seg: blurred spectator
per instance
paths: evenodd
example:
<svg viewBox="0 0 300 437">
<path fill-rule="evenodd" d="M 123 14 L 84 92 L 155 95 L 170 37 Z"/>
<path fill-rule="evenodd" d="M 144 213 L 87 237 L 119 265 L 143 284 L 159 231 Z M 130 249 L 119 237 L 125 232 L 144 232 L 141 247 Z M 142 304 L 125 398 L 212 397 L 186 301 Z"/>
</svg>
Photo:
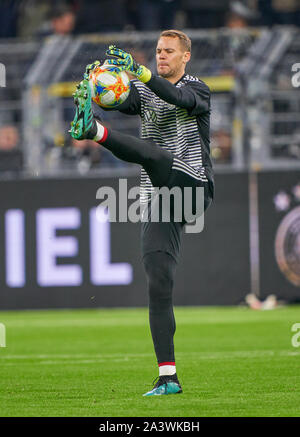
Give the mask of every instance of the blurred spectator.
<svg viewBox="0 0 300 437">
<path fill-rule="evenodd" d="M 5 125 L 0 128 L 0 171 L 18 171 L 22 169 L 22 153 L 18 146 L 19 146 L 19 135 L 18 131 L 16 127 L 12 125 Z"/>
<path fill-rule="evenodd" d="M 6 38 L 15 37 L 17 34 L 17 25 L 19 1 L 17 0 L 0 0 L 0 38 Z"/>
<path fill-rule="evenodd" d="M 28 38 L 32 37 L 38 33 L 41 28 L 45 27 L 45 23 L 47 23 L 48 14 L 50 10 L 53 5 L 49 0 L 23 0 L 18 2 L 19 4 L 18 29 L 18 36 L 24 38 Z"/>
<path fill-rule="evenodd" d="M 78 141 L 71 137 L 67 139 L 66 146 L 62 149 L 62 157 L 65 164 L 73 166 L 82 174 L 87 173 L 89 170 L 99 168 L 100 166 L 115 167 L 124 167 L 123 162 L 116 158 L 113 154 L 97 143 L 91 140 L 82 140 Z"/>
<path fill-rule="evenodd" d="M 247 28 L 250 20 L 254 18 L 256 15 L 253 11 L 249 9 L 246 5 L 239 1 L 233 1 L 230 5 L 229 11 L 226 16 L 225 21 L 225 26 L 231 29 L 238 29 Z"/>
<path fill-rule="evenodd" d="M 232 142 L 231 135 L 225 129 L 221 129 L 216 131 L 212 134 L 211 140 L 211 144 L 212 156 L 215 161 L 219 163 L 227 163 L 231 162 L 231 154 Z"/>
<path fill-rule="evenodd" d="M 66 6 L 62 7 L 62 5 L 55 10 L 50 12 L 51 18 L 51 22 L 53 33 L 60 35 L 64 35 L 71 34 L 73 31 L 75 26 L 76 18 L 75 12 L 70 8 Z"/>
<path fill-rule="evenodd" d="M 51 21 L 58 17 L 65 10 L 70 10 L 72 14 L 76 14 L 76 5 L 78 0 L 18 0 L 18 13 L 17 36 L 24 38 L 37 37 L 50 35 L 56 32 Z M 71 20 L 69 16 L 69 23 Z M 59 30 L 57 33 L 61 33 Z"/>
<path fill-rule="evenodd" d="M 72 34 L 74 30 L 76 22 L 76 14 L 73 8 L 66 4 L 62 3 L 62 4 L 50 9 L 48 13 L 49 21 L 45 22 L 43 27 L 39 31 L 37 35 L 39 37 L 43 37 L 53 35 L 58 35 L 63 36 Z"/>
<path fill-rule="evenodd" d="M 248 23 L 246 19 L 242 15 L 234 13 L 235 12 L 230 12 L 227 16 L 226 18 L 225 25 L 227 28 L 234 29 L 239 29 L 246 28 L 248 27 Z"/>
<path fill-rule="evenodd" d="M 0 150 L 9 151 L 16 148 L 19 142 L 19 137 L 18 130 L 12 125 L 6 125 L 1 127 L 0 128 Z"/>
</svg>

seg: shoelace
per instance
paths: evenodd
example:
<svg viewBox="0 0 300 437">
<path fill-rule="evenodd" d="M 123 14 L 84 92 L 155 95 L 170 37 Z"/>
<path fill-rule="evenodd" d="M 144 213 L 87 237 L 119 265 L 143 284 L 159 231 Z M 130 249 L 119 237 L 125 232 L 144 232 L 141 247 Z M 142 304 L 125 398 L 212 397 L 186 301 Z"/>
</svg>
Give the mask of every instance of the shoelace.
<svg viewBox="0 0 300 437">
<path fill-rule="evenodd" d="M 163 375 L 157 377 L 153 380 L 152 385 L 154 385 L 154 388 L 159 386 L 162 385 L 167 384 L 169 381 L 168 377 Z"/>
</svg>

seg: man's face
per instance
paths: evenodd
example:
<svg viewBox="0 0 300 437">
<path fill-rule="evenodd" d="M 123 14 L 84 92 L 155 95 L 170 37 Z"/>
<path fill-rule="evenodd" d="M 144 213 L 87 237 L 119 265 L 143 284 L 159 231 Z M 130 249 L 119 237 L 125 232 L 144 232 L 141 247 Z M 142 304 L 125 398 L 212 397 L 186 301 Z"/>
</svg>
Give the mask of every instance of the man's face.
<svg viewBox="0 0 300 437">
<path fill-rule="evenodd" d="M 161 37 L 158 41 L 156 51 L 156 56 L 157 68 L 158 74 L 162 77 L 166 78 L 170 78 L 180 76 L 184 73 L 185 67 L 190 58 L 190 52 L 184 51 L 184 50 L 180 42 L 179 38 L 175 37 Z"/>
<path fill-rule="evenodd" d="M 75 26 L 75 17 L 74 13 L 70 12 L 65 13 L 59 17 L 55 18 L 52 22 L 55 34 L 66 35 L 70 34 L 73 30 Z"/>
</svg>

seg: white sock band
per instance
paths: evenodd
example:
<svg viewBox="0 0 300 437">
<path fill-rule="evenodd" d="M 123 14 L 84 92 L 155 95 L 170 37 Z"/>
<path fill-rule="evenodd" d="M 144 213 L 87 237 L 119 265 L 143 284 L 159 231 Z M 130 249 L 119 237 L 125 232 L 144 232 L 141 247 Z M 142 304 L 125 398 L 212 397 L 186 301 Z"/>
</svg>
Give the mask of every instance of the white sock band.
<svg viewBox="0 0 300 437">
<path fill-rule="evenodd" d="M 164 366 L 159 366 L 159 376 L 166 375 L 172 375 L 176 373 L 176 366 L 172 365 L 162 365 Z"/>
<path fill-rule="evenodd" d="M 100 123 L 96 121 L 97 128 L 97 132 L 94 138 L 94 141 L 101 141 L 103 138 L 105 131 L 104 126 L 100 124 Z"/>
</svg>

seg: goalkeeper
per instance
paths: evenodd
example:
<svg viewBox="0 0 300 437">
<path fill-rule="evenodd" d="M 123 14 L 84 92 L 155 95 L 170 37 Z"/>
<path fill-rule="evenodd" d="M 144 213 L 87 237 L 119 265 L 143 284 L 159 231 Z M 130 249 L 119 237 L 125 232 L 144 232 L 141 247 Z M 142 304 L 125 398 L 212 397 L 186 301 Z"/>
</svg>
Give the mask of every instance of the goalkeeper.
<svg viewBox="0 0 300 437">
<path fill-rule="evenodd" d="M 106 53 L 109 58 L 106 62 L 134 75 L 129 96 L 117 109 L 127 114 L 140 115 L 142 123 L 142 135 L 141 139 L 106 128 L 102 123 L 94 118 L 88 80 L 89 71 L 99 64 L 98 60 L 87 68 L 85 78 L 78 86 L 74 96 L 76 111 L 71 127 L 71 135 L 77 139 L 92 139 L 111 151 L 115 156 L 125 161 L 141 165 L 141 184 L 140 203 L 148 206 L 155 187 L 169 187 L 192 188 L 194 203 L 196 187 L 204 188 L 204 211 L 210 205 L 214 194 L 214 183 L 209 143 L 210 91 L 204 82 L 184 72 L 191 55 L 191 41 L 182 31 L 168 30 L 161 33 L 157 43 L 156 51 L 157 75 L 145 67 L 136 63 L 131 55 L 111 45 Z M 156 385 L 145 396 L 182 393 L 182 389 L 177 376 L 173 340 L 176 327 L 173 310 L 173 286 L 175 272 L 179 257 L 181 237 L 185 221 L 177 222 L 172 215 L 169 222 L 161 221 L 142 221 L 141 234 L 143 262 L 147 278 L 149 301 L 149 315 L 150 327 L 159 369 L 159 376 Z M 161 205 L 151 201 L 151 205 L 148 209 L 149 218 L 152 210 L 157 207 L 160 212 Z"/>
</svg>

